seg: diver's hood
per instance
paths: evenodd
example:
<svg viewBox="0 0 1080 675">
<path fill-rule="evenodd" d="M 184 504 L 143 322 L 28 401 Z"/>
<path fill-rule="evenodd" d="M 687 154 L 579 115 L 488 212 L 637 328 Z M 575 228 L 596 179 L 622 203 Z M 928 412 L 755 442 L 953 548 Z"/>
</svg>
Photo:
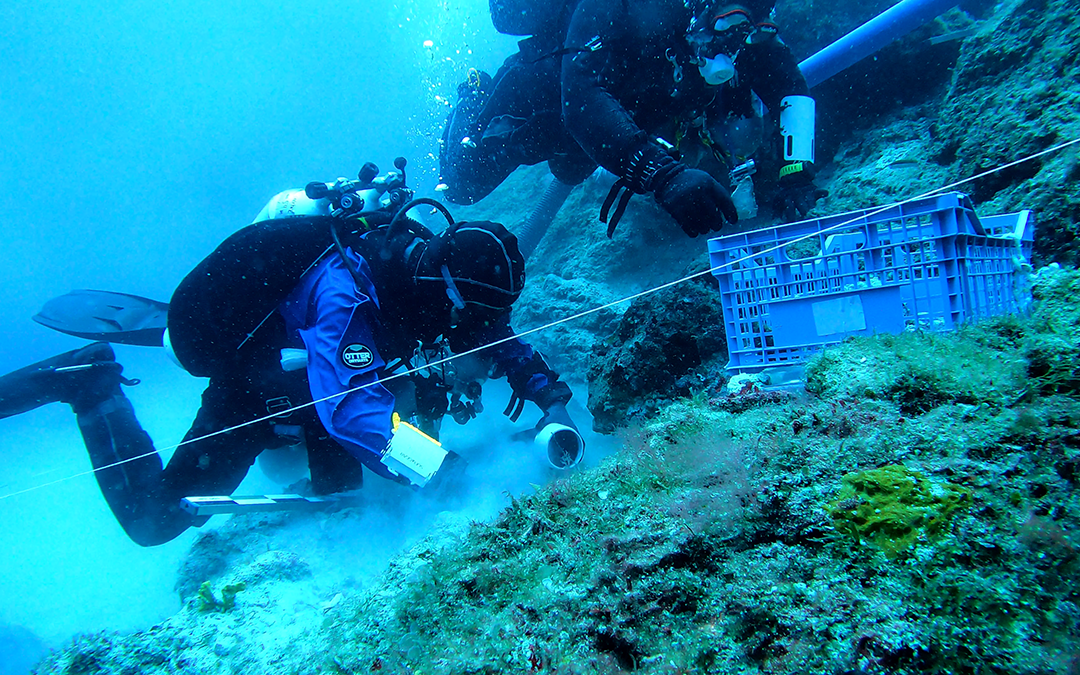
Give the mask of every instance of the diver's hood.
<svg viewBox="0 0 1080 675">
<path fill-rule="evenodd" d="M 516 237 L 497 222 L 456 222 L 440 233 L 433 236 L 417 227 L 401 228 L 384 236 L 369 234 L 364 239 L 373 249 L 368 257 L 375 277 L 385 324 L 401 338 L 429 342 L 439 335 L 446 335 L 452 326 L 468 331 L 508 312 L 521 293 L 524 283 L 524 261 L 517 246 Z"/>
<path fill-rule="evenodd" d="M 519 250 L 516 237 L 500 224 L 488 221 L 463 222 L 453 224 L 430 241 L 416 268 L 414 279 L 418 283 L 441 289 L 459 310 L 469 306 L 495 311 L 508 311 L 520 295 L 525 281 L 524 260 Z"/>
</svg>

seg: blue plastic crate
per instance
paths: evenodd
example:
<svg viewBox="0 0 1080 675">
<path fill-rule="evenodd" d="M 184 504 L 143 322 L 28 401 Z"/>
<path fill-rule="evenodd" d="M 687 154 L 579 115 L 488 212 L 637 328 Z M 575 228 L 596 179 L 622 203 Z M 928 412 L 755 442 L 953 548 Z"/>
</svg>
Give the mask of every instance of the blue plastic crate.
<svg viewBox="0 0 1080 675">
<path fill-rule="evenodd" d="M 756 372 L 767 368 L 801 363 L 824 347 L 851 336 L 919 330 L 947 331 L 973 319 L 1025 311 L 1031 300 L 1022 269 L 1028 266 L 1033 242 L 1034 221 L 1030 210 L 979 219 L 966 195 L 955 192 L 886 208 L 864 210 L 710 239 L 708 243 L 711 266 L 719 284 L 730 360 L 727 368 L 734 372 Z"/>
</svg>

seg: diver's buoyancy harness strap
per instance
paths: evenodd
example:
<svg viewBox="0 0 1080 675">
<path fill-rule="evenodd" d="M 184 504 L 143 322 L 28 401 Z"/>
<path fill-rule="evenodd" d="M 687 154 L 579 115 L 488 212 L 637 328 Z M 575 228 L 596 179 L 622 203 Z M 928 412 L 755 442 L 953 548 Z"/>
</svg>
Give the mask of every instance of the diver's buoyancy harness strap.
<svg viewBox="0 0 1080 675">
<path fill-rule="evenodd" d="M 353 264 L 347 253 L 345 246 L 343 245 L 339 231 L 339 223 L 333 221 L 330 225 L 330 231 L 335 248 L 343 265 L 352 278 L 355 285 L 358 289 L 366 287 L 364 281 L 357 266 Z"/>
<path fill-rule="evenodd" d="M 625 174 L 613 184 L 601 208 L 600 221 L 608 224 L 606 236 L 610 239 L 624 213 L 630 199 L 635 194 L 645 194 L 654 191 L 657 185 L 687 167 L 678 162 L 679 154 L 677 148 L 659 137 L 655 137 L 632 155 L 627 163 Z M 618 197 L 618 203 L 613 213 L 609 212 Z"/>
<path fill-rule="evenodd" d="M 600 216 L 601 222 L 607 224 L 607 236 L 610 240 L 631 198 L 635 192 L 624 178 L 620 178 L 611 187 L 601 207 Z M 609 216 L 610 210 L 618 197 L 618 203 L 613 214 Z"/>
</svg>

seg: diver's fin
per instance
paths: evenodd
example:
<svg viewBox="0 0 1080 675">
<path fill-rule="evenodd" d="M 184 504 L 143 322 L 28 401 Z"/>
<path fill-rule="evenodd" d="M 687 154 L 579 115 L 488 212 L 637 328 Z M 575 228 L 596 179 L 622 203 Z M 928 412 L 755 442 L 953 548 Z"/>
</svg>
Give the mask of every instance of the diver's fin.
<svg viewBox="0 0 1080 675">
<path fill-rule="evenodd" d="M 122 293 L 93 290 L 76 290 L 48 301 L 33 320 L 57 331 L 86 339 L 141 346 L 162 346 L 167 316 L 168 304 L 138 296 Z"/>
</svg>

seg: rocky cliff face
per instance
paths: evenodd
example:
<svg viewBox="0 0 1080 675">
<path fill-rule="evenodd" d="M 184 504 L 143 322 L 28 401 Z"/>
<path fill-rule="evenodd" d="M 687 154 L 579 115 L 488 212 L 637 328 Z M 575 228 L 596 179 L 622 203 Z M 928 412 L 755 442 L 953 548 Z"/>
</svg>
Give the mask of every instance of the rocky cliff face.
<svg viewBox="0 0 1080 675">
<path fill-rule="evenodd" d="M 832 213 L 896 201 L 952 184 L 971 195 L 980 213 L 990 214 L 1031 209 L 1038 215 L 1035 264 L 1055 261 L 1075 265 L 1079 259 L 1076 233 L 1080 222 L 1080 152 L 1075 145 L 1009 167 L 1013 163 L 1080 137 L 1080 66 L 1075 47 L 1080 37 L 1074 4 L 1063 0 L 1010 0 L 969 14 L 955 10 L 822 86 L 819 94 L 827 154 L 822 184 L 832 192 L 815 213 Z M 831 109 L 844 112 L 830 121 Z"/>
<path fill-rule="evenodd" d="M 622 316 L 614 333 L 594 346 L 589 371 L 589 406 L 595 430 L 609 433 L 634 421 L 647 418 L 676 400 L 704 392 L 715 392 L 725 380 L 723 373 L 727 352 L 723 331 L 719 294 L 706 278 L 667 289 L 635 301 Z"/>
</svg>

